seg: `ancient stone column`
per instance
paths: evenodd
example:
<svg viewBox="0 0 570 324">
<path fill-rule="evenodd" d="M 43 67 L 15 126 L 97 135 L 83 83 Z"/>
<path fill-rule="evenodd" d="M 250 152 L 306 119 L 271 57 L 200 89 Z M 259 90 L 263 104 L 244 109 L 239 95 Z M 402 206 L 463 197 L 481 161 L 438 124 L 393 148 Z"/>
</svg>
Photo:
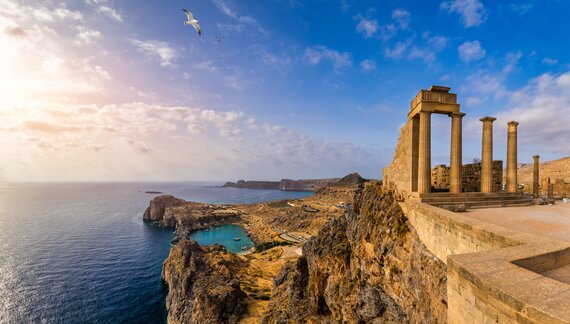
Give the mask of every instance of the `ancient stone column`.
<svg viewBox="0 0 570 324">
<path fill-rule="evenodd" d="M 507 169 L 506 186 L 507 192 L 514 193 L 518 192 L 517 167 L 517 127 L 519 123 L 516 121 L 511 121 L 507 123 L 508 127 L 507 150 Z"/>
<path fill-rule="evenodd" d="M 539 196 L 539 155 L 534 155 L 533 157 L 534 161 L 533 174 L 533 197 L 536 198 Z"/>
<path fill-rule="evenodd" d="M 487 116 L 480 119 L 483 123 L 482 142 L 481 170 L 481 192 L 486 193 L 494 192 L 493 173 L 493 131 L 492 124 L 497 118 Z"/>
<path fill-rule="evenodd" d="M 419 137 L 418 172 L 418 193 L 429 193 L 431 188 L 431 112 L 423 111 L 418 112 L 420 116 Z"/>
<path fill-rule="evenodd" d="M 452 119 L 451 136 L 450 168 L 450 193 L 458 193 L 462 192 L 462 119 L 465 114 L 463 113 L 453 113 L 449 115 Z"/>
</svg>

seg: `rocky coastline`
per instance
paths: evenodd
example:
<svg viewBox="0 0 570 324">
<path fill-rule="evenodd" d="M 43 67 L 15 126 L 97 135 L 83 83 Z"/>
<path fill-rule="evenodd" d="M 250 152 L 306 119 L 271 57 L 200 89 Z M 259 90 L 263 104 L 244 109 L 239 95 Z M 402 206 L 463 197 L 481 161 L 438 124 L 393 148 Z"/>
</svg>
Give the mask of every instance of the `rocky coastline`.
<svg viewBox="0 0 570 324">
<path fill-rule="evenodd" d="M 189 202 L 170 196 L 157 196 L 151 203 L 144 216 L 145 220 L 161 226 L 176 228 L 178 243 L 173 246 L 163 266 L 162 278 L 169 289 L 166 305 L 169 323 L 302 323 L 357 322 L 364 323 L 446 321 L 446 267 L 424 247 L 399 206 L 393 193 L 383 190 L 378 182 L 362 180 L 351 184 L 343 183 L 321 189 L 312 196 L 304 199 L 246 205 L 212 205 Z M 243 225 L 256 244 L 301 239 L 283 246 L 278 244 L 266 250 L 244 255 L 229 254 L 222 246 L 203 247 L 186 238 L 191 231 L 229 222 Z"/>
</svg>

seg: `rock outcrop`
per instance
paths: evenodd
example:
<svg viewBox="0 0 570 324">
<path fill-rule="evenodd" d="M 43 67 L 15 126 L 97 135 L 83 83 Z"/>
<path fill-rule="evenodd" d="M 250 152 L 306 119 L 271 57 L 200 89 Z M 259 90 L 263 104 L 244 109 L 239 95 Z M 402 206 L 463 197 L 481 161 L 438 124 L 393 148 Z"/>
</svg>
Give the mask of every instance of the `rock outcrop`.
<svg viewBox="0 0 570 324">
<path fill-rule="evenodd" d="M 240 283 L 234 275 L 243 265 L 241 260 L 235 255 L 227 252 L 223 246 L 217 245 L 201 247 L 194 241 L 184 239 L 171 248 L 170 254 L 164 263 L 162 273 L 162 279 L 169 288 L 166 304 L 168 315 L 168 323 L 237 323 L 247 309 L 246 304 L 247 295 L 240 288 Z"/>
<path fill-rule="evenodd" d="M 155 222 L 159 222 L 163 221 L 165 217 L 166 208 L 180 206 L 185 202 L 182 200 L 170 195 L 160 195 L 151 200 L 149 206 L 146 210 L 143 215 L 143 219 L 147 221 Z"/>
<path fill-rule="evenodd" d="M 322 227 L 318 234 L 303 246 L 303 256 L 296 261 L 286 264 L 275 280 L 271 301 L 262 323 L 303 323 L 307 322 L 326 323 L 330 322 L 367 323 L 446 322 L 446 266 L 427 250 L 407 221 L 392 192 L 383 191 L 379 183 L 370 183 L 355 197 L 354 208 L 343 216 L 332 219 Z"/>
<path fill-rule="evenodd" d="M 177 237 L 181 237 L 188 234 L 192 231 L 208 228 L 213 225 L 217 225 L 237 222 L 240 220 L 241 212 L 224 205 L 214 205 L 185 201 L 186 200 L 176 198 L 170 195 L 161 195 L 152 199 L 143 215 L 143 219 L 159 226 L 168 227 L 177 229 Z"/>
</svg>

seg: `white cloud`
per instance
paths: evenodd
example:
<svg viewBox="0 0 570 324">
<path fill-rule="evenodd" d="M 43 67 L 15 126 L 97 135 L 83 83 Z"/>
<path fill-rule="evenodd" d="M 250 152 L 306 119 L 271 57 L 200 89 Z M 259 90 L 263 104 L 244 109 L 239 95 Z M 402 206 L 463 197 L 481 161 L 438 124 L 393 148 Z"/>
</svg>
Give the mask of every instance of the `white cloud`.
<svg viewBox="0 0 570 324">
<path fill-rule="evenodd" d="M 397 9 L 392 12 L 392 18 L 398 25 L 400 29 L 405 30 L 409 29 L 410 25 L 411 18 L 411 14 L 407 11 L 403 9 Z"/>
<path fill-rule="evenodd" d="M 77 26 L 78 33 L 77 35 L 78 39 L 76 42 L 79 44 L 90 44 L 95 40 L 99 40 L 102 36 L 100 32 L 95 30 L 90 29 L 84 26 Z"/>
<path fill-rule="evenodd" d="M 497 73 L 493 73 L 481 70 L 469 75 L 466 79 L 464 84 L 461 88 L 462 93 L 471 94 L 482 99 L 490 96 L 496 99 L 505 97 L 509 95 L 509 92 L 504 84 L 505 74 Z"/>
<path fill-rule="evenodd" d="M 440 4 L 440 9 L 444 10 L 451 13 L 456 13 L 460 15 L 462 19 L 464 26 L 468 28 L 480 25 L 485 21 L 487 17 L 487 13 L 485 8 L 480 0 L 451 0 L 449 1 L 445 1 Z"/>
<path fill-rule="evenodd" d="M 376 20 L 372 19 L 368 19 L 362 16 L 358 16 L 354 18 L 358 20 L 358 22 L 356 28 L 357 33 L 361 33 L 367 38 L 372 37 L 378 30 L 378 24 Z"/>
<path fill-rule="evenodd" d="M 503 120 L 516 120 L 520 122 L 519 131 L 519 144 L 537 144 L 542 150 L 557 153 L 570 154 L 570 146 L 568 142 L 570 135 L 570 93 L 570 71 L 559 75 L 555 75 L 547 73 L 533 79 L 524 87 L 512 93 L 508 110 L 498 113 L 497 117 Z"/>
<path fill-rule="evenodd" d="M 0 127 L 4 147 L 9 148 L 12 154 L 0 156 L 0 164 L 6 166 L 2 173 L 13 180 L 143 180 L 230 180 L 238 177 L 267 178 L 322 176 L 341 176 L 349 172 L 372 168 L 370 161 L 380 161 L 377 153 L 349 143 L 335 143 L 313 138 L 293 131 L 282 126 L 258 121 L 240 111 L 222 111 L 194 107 L 172 106 L 138 103 L 101 106 L 38 106 L 8 110 L 3 113 L 3 123 Z M 327 169 L 323 171 L 322 166 L 326 161 Z M 22 140 L 34 145 L 23 145 Z"/>
<path fill-rule="evenodd" d="M 75 20 L 81 20 L 83 16 L 80 12 L 74 11 L 69 10 L 64 7 L 53 9 L 48 8 L 44 7 L 39 7 L 32 10 L 32 13 L 38 20 L 43 21 L 50 22 L 54 21 L 58 18 L 64 20 L 64 19 Z"/>
<path fill-rule="evenodd" d="M 458 53 L 461 60 L 466 63 L 483 59 L 486 55 L 486 50 L 482 48 L 479 41 L 471 41 L 469 42 L 465 42 L 458 47 Z"/>
<path fill-rule="evenodd" d="M 123 20 L 122 16 L 113 8 L 109 5 L 107 0 L 86 0 L 88 1 L 86 2 L 95 7 L 96 11 L 106 16 L 119 22 L 122 22 Z"/>
<path fill-rule="evenodd" d="M 519 61 L 522 57 L 522 52 L 520 51 L 516 51 L 518 52 L 510 52 L 506 53 L 505 58 L 506 64 L 502 71 L 504 72 L 502 73 L 508 74 L 510 73 L 517 68 L 517 65 Z"/>
<path fill-rule="evenodd" d="M 362 61 L 361 60 L 360 67 L 363 72 L 371 72 L 376 70 L 376 63 L 372 60 L 368 59 L 366 59 Z"/>
<path fill-rule="evenodd" d="M 345 52 L 341 52 L 334 50 L 328 49 L 327 47 L 320 45 L 315 46 L 306 48 L 304 56 L 308 60 L 311 65 L 316 65 L 323 61 L 330 61 L 335 69 L 339 69 L 351 65 L 352 61 L 350 53 Z"/>
<path fill-rule="evenodd" d="M 412 43 L 412 39 L 407 39 L 409 40 L 397 42 L 393 48 L 387 48 L 384 53 L 385 57 L 392 59 L 399 59 L 403 57 L 405 51 L 409 48 Z"/>
<path fill-rule="evenodd" d="M 138 49 L 136 50 L 150 57 L 159 61 L 161 66 L 172 66 L 174 61 L 179 55 L 177 50 L 167 42 L 154 40 L 144 41 L 133 39 L 129 39 L 130 43 Z"/>
</svg>

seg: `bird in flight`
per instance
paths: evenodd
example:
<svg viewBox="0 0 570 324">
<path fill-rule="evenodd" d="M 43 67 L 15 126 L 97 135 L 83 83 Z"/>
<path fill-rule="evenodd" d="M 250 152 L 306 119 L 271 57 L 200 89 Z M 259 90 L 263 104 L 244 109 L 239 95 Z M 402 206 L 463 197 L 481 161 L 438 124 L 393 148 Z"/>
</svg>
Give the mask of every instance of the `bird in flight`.
<svg viewBox="0 0 570 324">
<path fill-rule="evenodd" d="M 216 35 L 216 38 L 218 42 L 220 42 L 224 40 L 224 37 L 221 35 Z"/>
<path fill-rule="evenodd" d="M 190 25 L 197 31 L 198 35 L 202 36 L 201 35 L 201 30 L 198 20 L 196 20 L 191 12 L 185 9 L 182 9 L 185 13 L 187 16 L 188 20 L 184 22 L 185 26 Z"/>
</svg>

